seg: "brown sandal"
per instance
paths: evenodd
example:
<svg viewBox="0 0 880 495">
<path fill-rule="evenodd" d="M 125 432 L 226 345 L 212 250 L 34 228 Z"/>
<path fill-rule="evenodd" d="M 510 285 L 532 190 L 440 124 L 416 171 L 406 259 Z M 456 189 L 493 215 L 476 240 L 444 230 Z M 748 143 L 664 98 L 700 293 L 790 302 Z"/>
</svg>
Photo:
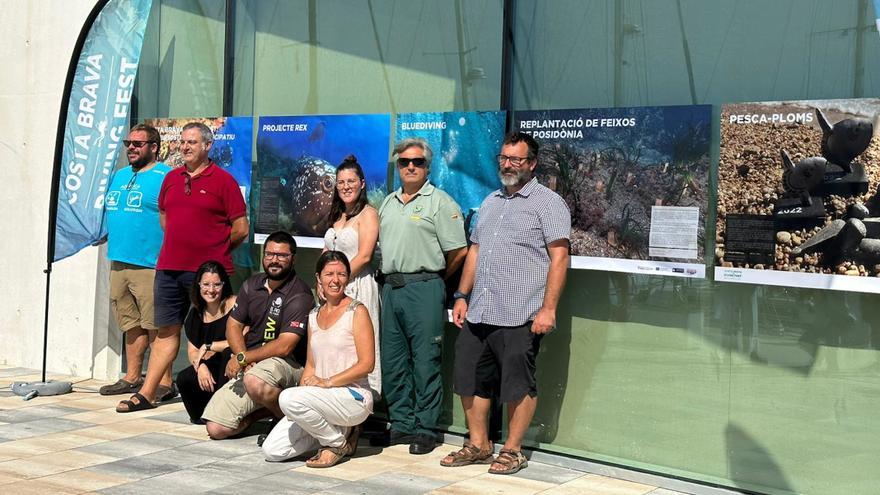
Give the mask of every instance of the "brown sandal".
<svg viewBox="0 0 880 495">
<path fill-rule="evenodd" d="M 502 465 L 504 468 L 498 469 L 490 468 L 488 472 L 492 474 L 499 474 L 506 475 L 513 474 L 528 466 L 528 461 L 521 451 L 516 451 L 509 449 L 501 449 L 498 456 L 493 463 Z"/>
<path fill-rule="evenodd" d="M 347 449 L 346 455 L 352 456 L 356 453 L 360 434 L 362 428 L 360 424 L 356 426 L 352 427 L 346 437 L 345 445 Z"/>
<path fill-rule="evenodd" d="M 484 450 L 477 447 L 469 442 L 466 442 L 461 449 L 449 453 L 445 458 L 441 459 L 440 465 L 446 467 L 457 467 L 474 464 L 491 464 L 494 460 L 492 444 L 488 449 Z"/>
<path fill-rule="evenodd" d="M 307 460 L 305 464 L 307 467 L 314 468 L 329 468 L 337 464 L 348 454 L 349 446 L 346 442 L 340 447 L 324 447 L 319 449 L 315 455 Z M 330 460 L 322 461 L 321 458 L 325 450 L 330 452 L 334 455 Z"/>
</svg>

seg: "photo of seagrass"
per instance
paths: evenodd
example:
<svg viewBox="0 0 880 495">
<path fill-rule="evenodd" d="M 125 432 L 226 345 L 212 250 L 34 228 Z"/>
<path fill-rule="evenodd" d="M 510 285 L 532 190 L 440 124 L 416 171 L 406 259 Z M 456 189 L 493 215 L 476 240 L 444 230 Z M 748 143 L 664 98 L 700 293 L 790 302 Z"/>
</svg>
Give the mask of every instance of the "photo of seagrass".
<svg viewBox="0 0 880 495">
<path fill-rule="evenodd" d="M 562 196 L 571 211 L 572 219 L 571 249 L 574 267 L 578 257 L 586 257 L 702 264 L 708 194 L 711 107 L 705 105 L 689 106 L 647 107 L 516 112 L 514 127 L 531 134 L 541 145 L 536 173 L 539 181 Z M 640 263 L 611 269 L 619 271 L 667 271 L 670 267 Z M 585 267 L 604 267 L 601 263 Z"/>
<path fill-rule="evenodd" d="M 874 136 L 875 123 L 880 109 L 880 99 L 848 99 L 728 104 L 722 107 L 715 264 L 722 269 L 745 269 L 786 272 L 793 285 L 808 287 L 830 287 L 830 282 L 820 277 L 801 277 L 796 274 L 814 274 L 880 277 L 880 204 L 876 195 L 880 171 L 880 143 Z M 773 283 L 772 274 L 738 281 Z"/>
</svg>

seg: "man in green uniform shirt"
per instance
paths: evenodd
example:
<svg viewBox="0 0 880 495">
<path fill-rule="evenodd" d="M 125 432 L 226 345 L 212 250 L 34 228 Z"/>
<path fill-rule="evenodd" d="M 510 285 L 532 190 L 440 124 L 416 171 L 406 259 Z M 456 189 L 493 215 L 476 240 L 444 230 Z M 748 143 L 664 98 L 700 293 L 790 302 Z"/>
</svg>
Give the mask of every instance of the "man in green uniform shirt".
<svg viewBox="0 0 880 495">
<path fill-rule="evenodd" d="M 449 195 L 430 184 L 427 179 L 433 154 L 427 142 L 421 139 L 411 138 L 402 141 L 395 146 L 392 157 L 396 162 L 402 186 L 384 200 L 379 210 L 380 226 L 381 270 L 386 280 L 382 290 L 381 331 L 381 358 L 383 391 L 388 404 L 391 427 L 391 443 L 410 443 L 410 454 L 426 454 L 434 450 L 442 397 L 441 361 L 442 339 L 445 317 L 445 277 L 454 274 L 461 265 L 466 254 L 466 240 L 461 209 Z"/>
</svg>

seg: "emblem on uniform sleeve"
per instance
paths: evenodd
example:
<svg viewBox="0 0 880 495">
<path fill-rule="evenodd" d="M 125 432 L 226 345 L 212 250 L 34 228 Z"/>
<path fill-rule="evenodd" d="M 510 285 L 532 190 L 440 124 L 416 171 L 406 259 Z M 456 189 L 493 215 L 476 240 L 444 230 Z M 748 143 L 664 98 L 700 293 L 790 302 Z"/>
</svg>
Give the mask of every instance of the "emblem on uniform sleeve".
<svg viewBox="0 0 880 495">
<path fill-rule="evenodd" d="M 291 321 L 289 325 L 290 327 L 294 328 L 298 328 L 302 329 L 305 328 L 305 324 L 303 322 L 295 321 Z"/>
</svg>

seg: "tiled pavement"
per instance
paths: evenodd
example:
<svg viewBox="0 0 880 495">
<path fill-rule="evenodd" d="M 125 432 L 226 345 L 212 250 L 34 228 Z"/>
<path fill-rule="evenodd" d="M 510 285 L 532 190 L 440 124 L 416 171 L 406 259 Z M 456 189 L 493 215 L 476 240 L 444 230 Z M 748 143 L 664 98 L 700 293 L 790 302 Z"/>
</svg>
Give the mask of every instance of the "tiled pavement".
<svg viewBox="0 0 880 495">
<path fill-rule="evenodd" d="M 74 381 L 74 393 L 60 396 L 38 397 L 26 402 L 8 389 L 13 381 L 40 381 L 39 373 L 28 369 L 0 367 L 0 493 L 19 495 L 55 493 L 157 494 L 202 493 L 239 495 L 248 493 L 333 494 L 530 494 L 682 495 L 657 487 L 531 462 L 528 468 L 511 477 L 486 474 L 486 465 L 444 469 L 437 462 L 454 446 L 441 446 L 427 456 L 409 456 L 405 445 L 386 448 L 360 447 L 355 457 L 330 469 L 318 470 L 305 467 L 303 462 L 265 463 L 252 436 L 222 441 L 209 441 L 203 426 L 190 425 L 181 402 L 171 403 L 152 410 L 120 415 L 113 410 L 120 397 L 101 397 L 95 391 L 105 382 L 52 375 L 48 378 Z"/>
</svg>

